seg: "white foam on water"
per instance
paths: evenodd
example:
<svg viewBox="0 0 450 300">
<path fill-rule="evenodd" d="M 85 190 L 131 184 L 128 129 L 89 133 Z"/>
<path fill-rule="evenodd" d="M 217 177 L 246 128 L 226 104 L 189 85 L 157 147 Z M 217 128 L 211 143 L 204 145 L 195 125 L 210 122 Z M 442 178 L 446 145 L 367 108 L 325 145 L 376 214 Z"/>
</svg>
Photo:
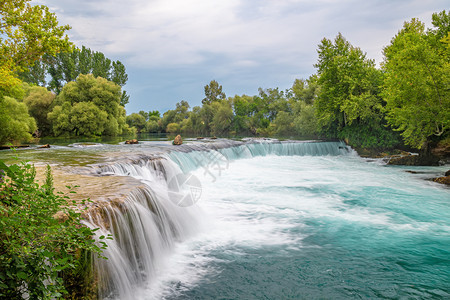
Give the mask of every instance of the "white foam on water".
<svg viewBox="0 0 450 300">
<path fill-rule="evenodd" d="M 228 161 L 215 170 L 209 162 L 203 165 L 197 161 L 189 161 L 191 156 L 198 160 L 206 154 L 196 153 L 182 153 L 176 155 L 176 161 L 186 167 L 201 183 L 201 200 L 193 206 L 174 208 L 167 195 L 167 181 L 177 173 L 177 167 L 170 161 L 164 162 L 164 176 L 145 165 L 121 165 L 103 171 L 124 176 L 132 176 L 151 186 L 157 206 L 161 205 L 160 219 L 167 222 L 166 226 L 179 221 L 178 234 L 174 235 L 166 228 L 156 225 L 159 231 L 165 232 L 164 238 L 156 239 L 149 236 L 149 242 L 171 244 L 162 248 L 151 267 L 152 273 L 144 276 L 146 282 L 136 283 L 132 279 L 124 287 L 119 284 L 115 287 L 124 291 L 118 299 L 160 299 L 165 297 L 181 295 L 206 278 L 221 271 L 213 267 L 221 257 L 213 254 L 219 252 L 225 255 L 240 255 L 248 249 L 258 249 L 264 247 L 284 247 L 301 251 L 302 241 L 307 235 L 304 229 L 310 226 L 307 221 L 327 222 L 339 224 L 359 223 L 363 226 L 410 232 L 433 230 L 449 230 L 438 222 L 426 222 L 398 212 L 395 208 L 407 205 L 425 205 L 408 197 L 412 195 L 420 195 L 422 189 L 428 189 L 434 186 L 396 168 L 389 168 L 377 163 L 371 164 L 354 154 L 337 156 L 285 156 L 269 155 Z M 254 146 L 252 150 L 259 155 L 264 152 Z M 142 212 L 150 219 L 156 217 Z M 433 207 L 428 208 L 433 218 Z M 438 217 L 439 205 L 435 209 Z M 241 157 L 249 157 L 247 152 Z M 380 198 L 390 194 L 389 198 Z M 117 250 L 111 246 L 111 251 Z"/>
</svg>

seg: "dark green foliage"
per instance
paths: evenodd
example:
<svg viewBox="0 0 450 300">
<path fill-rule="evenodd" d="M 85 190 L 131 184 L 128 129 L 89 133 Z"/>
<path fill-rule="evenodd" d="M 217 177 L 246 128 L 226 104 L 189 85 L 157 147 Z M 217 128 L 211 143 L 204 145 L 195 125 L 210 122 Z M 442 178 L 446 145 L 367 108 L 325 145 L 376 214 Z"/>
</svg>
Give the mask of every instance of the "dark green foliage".
<svg viewBox="0 0 450 300">
<path fill-rule="evenodd" d="M 188 111 L 190 106 L 189 105 L 187 101 L 183 100 L 176 104 L 176 106 L 175 110 L 169 110 L 163 114 L 163 118 L 161 120 L 161 124 L 162 128 L 166 129 L 169 124 L 172 123 L 181 123 L 183 120 L 188 118 Z M 153 116 L 156 116 L 156 112 L 154 112 Z"/>
<path fill-rule="evenodd" d="M 217 101 L 211 104 L 213 109 L 214 113 L 210 126 L 211 126 L 213 136 L 214 135 L 227 135 L 230 130 L 233 118 L 233 114 L 231 106 L 229 102 L 225 101 Z"/>
<path fill-rule="evenodd" d="M 67 294 L 66 284 L 83 262 L 81 258 L 81 253 L 100 254 L 106 243 L 100 243 L 101 247 L 97 246 L 93 239 L 94 231 L 82 225 L 81 214 L 71 207 L 68 197 L 53 193 L 53 180 L 50 167 L 47 167 L 46 179 L 43 185 L 39 185 L 35 178 L 36 172 L 34 166 L 23 162 L 7 166 L 0 160 L 0 169 L 4 171 L 4 176 L 0 183 L 0 299 L 22 299 L 26 296 L 30 299 L 51 299 L 60 298 Z"/>
<path fill-rule="evenodd" d="M 23 102 L 28 108 L 30 114 L 36 121 L 39 132 L 43 135 L 50 135 L 52 130 L 51 125 L 47 117 L 47 115 L 50 110 L 56 95 L 52 92 L 48 91 L 45 87 L 34 86 L 28 89 L 27 94 L 23 100 Z"/>
<path fill-rule="evenodd" d="M 398 143 L 394 134 L 384 127 L 386 123 L 383 107 L 383 101 L 380 94 L 380 87 L 382 83 L 383 75 L 380 70 L 376 69 L 373 61 L 366 58 L 365 54 L 359 48 L 353 47 L 340 33 L 333 42 L 327 39 L 322 40 L 318 50 L 319 60 L 316 65 L 319 77 L 317 81 L 320 86 L 318 96 L 314 103 L 315 110 L 322 133 L 327 136 L 348 139 L 351 145 L 365 147 L 390 147 Z"/>
<path fill-rule="evenodd" d="M 113 61 L 100 52 L 96 52 L 83 46 L 81 49 L 76 48 L 71 52 L 65 52 L 59 53 L 54 56 L 44 56 L 41 60 L 37 62 L 26 72 L 21 73 L 21 79 L 26 82 L 32 83 L 45 86 L 45 75 L 48 74 L 51 78 L 48 84 L 48 88 L 58 94 L 59 94 L 65 84 L 75 80 L 81 74 L 92 74 L 96 77 L 101 77 L 113 82 L 122 87 L 126 84 L 128 77 L 125 67 L 121 61 Z M 125 106 L 129 101 L 129 96 L 123 89 L 120 99 L 120 105 Z"/>
<path fill-rule="evenodd" d="M 10 142 L 19 143 L 23 141 L 31 139 L 31 135 L 37 128 L 35 120 L 29 115 L 27 107 L 24 103 L 19 102 L 15 99 L 10 97 L 0 97 L 0 145 Z"/>
<path fill-rule="evenodd" d="M 212 80 L 209 84 L 204 87 L 205 97 L 202 101 L 202 104 L 210 104 L 215 101 L 224 100 L 226 97 L 225 93 L 222 90 L 222 86 L 218 84 L 217 80 Z"/>
<path fill-rule="evenodd" d="M 121 97 L 120 86 L 112 82 L 100 77 L 95 77 L 91 74 L 87 75 L 79 75 L 76 81 L 66 84 L 61 92 L 54 101 L 55 106 L 52 111 L 47 115 L 52 125 L 53 132 L 56 136 L 63 135 L 73 136 L 76 135 L 85 135 L 89 136 L 98 135 L 108 135 L 113 136 L 128 133 L 129 129 L 125 119 L 125 109 L 120 105 Z"/>
<path fill-rule="evenodd" d="M 389 123 L 395 130 L 400 131 L 404 139 L 405 143 L 419 149 L 426 147 L 436 136 L 438 140 L 443 138 L 450 127 L 450 52 L 443 40 L 450 30 L 450 13 L 443 12 L 433 15 L 433 21 L 434 29 L 426 31 L 424 24 L 417 19 L 413 19 L 409 22 L 405 22 L 403 29 L 392 39 L 391 44 L 384 49 L 385 60 L 383 66 L 385 73 L 383 95 L 386 102 L 386 116 Z"/>
<path fill-rule="evenodd" d="M 351 145 L 358 148 L 385 149 L 392 149 L 401 145 L 401 139 L 397 133 L 383 126 L 375 127 L 371 125 L 359 124 L 358 125 L 354 124 L 354 125 L 347 126 L 337 134 L 340 139 L 346 139 L 349 143 Z"/>
<path fill-rule="evenodd" d="M 127 124 L 131 127 L 135 127 L 137 129 L 138 133 L 142 131 L 145 128 L 146 124 L 146 119 L 142 114 L 138 113 L 132 113 L 132 114 L 127 116 L 126 119 Z"/>
<path fill-rule="evenodd" d="M 148 114 L 149 119 L 154 121 L 158 121 L 161 117 L 160 116 L 160 112 L 156 110 L 154 111 L 150 111 Z"/>
</svg>

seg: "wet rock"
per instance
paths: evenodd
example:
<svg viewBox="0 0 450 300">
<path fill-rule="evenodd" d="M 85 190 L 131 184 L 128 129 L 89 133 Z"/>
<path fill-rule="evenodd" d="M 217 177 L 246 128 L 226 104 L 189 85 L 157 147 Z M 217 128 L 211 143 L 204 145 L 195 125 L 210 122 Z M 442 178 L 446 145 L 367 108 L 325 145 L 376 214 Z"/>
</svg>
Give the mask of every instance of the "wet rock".
<svg viewBox="0 0 450 300">
<path fill-rule="evenodd" d="M 431 155 L 426 156 L 418 155 L 409 155 L 405 156 L 392 156 L 388 163 L 390 165 L 396 165 L 417 166 L 438 166 L 439 164 L 439 158 L 435 156 Z"/>
<path fill-rule="evenodd" d="M 413 171 L 411 170 L 406 170 L 405 172 L 413 174 L 423 174 L 424 172 Z"/>
<path fill-rule="evenodd" d="M 138 144 L 139 143 L 137 139 L 132 139 L 131 140 L 127 140 L 126 139 L 125 144 Z"/>
<path fill-rule="evenodd" d="M 46 144 L 44 145 L 37 147 L 39 148 L 50 148 L 51 147 L 50 144 Z"/>
<path fill-rule="evenodd" d="M 182 145 L 183 141 L 182 143 L 182 139 L 180 135 L 177 135 L 172 143 L 174 145 Z"/>
<path fill-rule="evenodd" d="M 432 180 L 435 182 L 443 184 L 450 185 L 450 175 L 448 176 L 447 176 L 435 178 Z"/>
</svg>

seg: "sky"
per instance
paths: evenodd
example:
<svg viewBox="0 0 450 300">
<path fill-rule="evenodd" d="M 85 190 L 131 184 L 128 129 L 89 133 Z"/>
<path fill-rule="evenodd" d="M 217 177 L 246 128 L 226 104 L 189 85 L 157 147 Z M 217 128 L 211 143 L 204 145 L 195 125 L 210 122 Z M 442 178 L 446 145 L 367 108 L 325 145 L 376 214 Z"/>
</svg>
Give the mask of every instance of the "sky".
<svg viewBox="0 0 450 300">
<path fill-rule="evenodd" d="M 69 24 L 72 28 L 68 33 L 70 40 L 78 47 L 84 46 L 103 53 L 112 60 L 119 60 L 127 67 L 128 81 L 124 88 L 130 96 L 130 101 L 126 106 L 127 113 L 158 110 L 162 113 L 175 108 L 175 104 L 182 100 L 188 101 L 192 107 L 201 104 L 204 94 L 204 87 L 212 80 L 218 80 L 227 96 L 258 94 L 258 88 L 270 88 L 289 89 L 296 78 L 307 78 L 316 72 L 314 65 L 317 60 L 317 46 L 323 38 L 334 39 L 339 32 L 354 46 L 359 47 L 379 65 L 383 59 L 382 50 L 402 27 L 404 22 L 416 17 L 431 28 L 431 13 L 450 9 L 449 0 L 124 0 L 35 0 L 31 3 L 47 5 L 57 16 L 60 24 Z"/>
</svg>

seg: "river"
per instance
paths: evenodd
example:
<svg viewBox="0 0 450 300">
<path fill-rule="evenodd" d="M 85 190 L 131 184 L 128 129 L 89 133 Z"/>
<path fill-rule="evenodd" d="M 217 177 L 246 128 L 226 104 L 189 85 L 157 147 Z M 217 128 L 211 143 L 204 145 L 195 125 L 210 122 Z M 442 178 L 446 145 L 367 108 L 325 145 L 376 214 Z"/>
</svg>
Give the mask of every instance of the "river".
<svg viewBox="0 0 450 300">
<path fill-rule="evenodd" d="M 413 167 L 387 166 L 382 160 L 361 158 L 351 149 L 339 142 L 280 142 L 272 140 L 249 140 L 244 143 L 226 140 L 192 141 L 178 148 L 163 140 L 144 142 L 138 145 L 108 144 L 74 144 L 43 149 L 18 150 L 19 156 L 40 163 L 51 163 L 63 179 L 73 177 L 92 186 L 82 191 L 99 205 L 86 216 L 86 225 L 101 228 L 99 235 L 112 233 L 114 237 L 105 253 L 109 260 L 97 262 L 103 288 L 101 296 L 105 299 L 386 299 L 445 299 L 450 297 L 450 189 L 426 179 L 444 173 L 450 167 Z M 10 158 L 10 152 L 2 151 L 0 158 Z"/>
</svg>

